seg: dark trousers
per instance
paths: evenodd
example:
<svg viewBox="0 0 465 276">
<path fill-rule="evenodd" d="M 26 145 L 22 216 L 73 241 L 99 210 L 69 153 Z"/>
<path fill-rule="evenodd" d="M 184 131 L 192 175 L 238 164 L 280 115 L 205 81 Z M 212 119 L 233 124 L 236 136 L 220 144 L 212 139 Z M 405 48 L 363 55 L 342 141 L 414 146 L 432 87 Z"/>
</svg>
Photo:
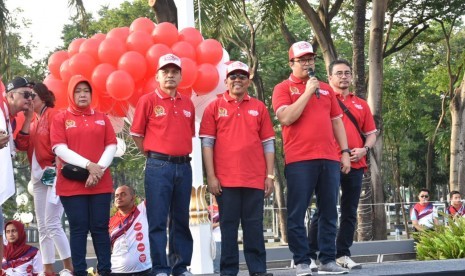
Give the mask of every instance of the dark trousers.
<svg viewBox="0 0 465 276">
<path fill-rule="evenodd" d="M 109 233 L 109 225 L 110 211 L 111 193 L 88 195 L 64 196 L 60 197 L 62 203 L 69 222 L 70 232 L 70 240 L 71 256 L 74 269 L 73 274 L 79 276 L 87 276 L 86 251 L 88 231 L 90 231 L 94 248 L 97 258 L 97 268 L 99 275 L 109 275 L 111 271 L 111 253 Z"/>
<path fill-rule="evenodd" d="M 317 205 L 321 206 L 319 220 L 317 241 L 320 245 L 320 262 L 325 264 L 335 260 L 335 254 L 336 248 L 335 243 L 337 228 L 337 195 L 340 179 L 340 163 L 332 160 L 317 159 L 313 160 L 296 162 L 286 165 L 285 171 L 288 189 L 287 197 L 288 217 L 288 234 L 289 248 L 293 254 L 293 258 L 296 265 L 301 263 L 310 264 L 310 254 L 308 237 L 304 222 L 306 212 L 310 203 L 313 192 L 317 193 Z"/>
<path fill-rule="evenodd" d="M 336 241 L 336 258 L 343 256 L 351 256 L 350 249 L 353 243 L 353 239 L 355 231 L 355 227 L 357 222 L 357 210 L 361 191 L 364 168 L 360 169 L 353 169 L 347 174 L 340 174 L 341 181 L 340 182 L 341 193 L 340 211 L 341 215 L 339 228 Z M 311 258 L 315 259 L 317 258 L 316 254 L 319 249 L 318 238 L 317 240 L 318 230 L 319 207 L 312 218 L 311 225 L 309 232 L 309 240 L 310 254 Z"/>
<path fill-rule="evenodd" d="M 216 197 L 219 206 L 221 235 L 222 239 L 221 244 L 221 262 L 220 267 L 221 275 L 237 275 L 239 271 L 239 265 L 238 232 L 239 223 L 241 223 L 243 234 L 244 255 L 249 273 L 250 274 L 262 272 L 266 272 L 266 254 L 264 242 L 263 229 L 264 190 L 248 188 L 224 188 L 223 186 L 221 195 Z"/>
<path fill-rule="evenodd" d="M 149 227 L 149 235 L 152 264 L 152 274 L 164 273 L 177 276 L 185 272 L 191 261 L 193 248 L 193 241 L 189 226 L 189 209 L 192 186 L 192 172 L 190 163 L 185 163 L 177 164 L 170 162 L 151 158 L 147 158 L 145 176 L 145 189 L 147 216 Z M 166 230 L 169 217 L 169 223 L 168 260 L 166 255 L 167 235 Z"/>
</svg>

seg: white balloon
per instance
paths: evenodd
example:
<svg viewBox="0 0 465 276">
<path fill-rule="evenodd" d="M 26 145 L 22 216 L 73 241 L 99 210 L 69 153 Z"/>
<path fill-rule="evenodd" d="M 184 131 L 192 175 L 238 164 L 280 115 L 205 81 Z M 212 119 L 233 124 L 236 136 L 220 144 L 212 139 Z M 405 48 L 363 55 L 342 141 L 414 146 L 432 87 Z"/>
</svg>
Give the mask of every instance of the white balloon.
<svg viewBox="0 0 465 276">
<path fill-rule="evenodd" d="M 33 189 L 34 182 L 33 184 L 32 181 L 29 181 L 28 186 L 27 184 L 27 189 L 28 193 L 32 196 L 34 196 Z"/>
<path fill-rule="evenodd" d="M 33 219 L 33 214 L 29 212 L 25 213 L 21 213 L 20 218 L 21 218 L 21 222 L 25 224 L 31 223 Z"/>
<path fill-rule="evenodd" d="M 18 206 L 26 205 L 28 202 L 28 198 L 26 194 L 21 194 L 16 197 L 16 202 Z"/>
</svg>

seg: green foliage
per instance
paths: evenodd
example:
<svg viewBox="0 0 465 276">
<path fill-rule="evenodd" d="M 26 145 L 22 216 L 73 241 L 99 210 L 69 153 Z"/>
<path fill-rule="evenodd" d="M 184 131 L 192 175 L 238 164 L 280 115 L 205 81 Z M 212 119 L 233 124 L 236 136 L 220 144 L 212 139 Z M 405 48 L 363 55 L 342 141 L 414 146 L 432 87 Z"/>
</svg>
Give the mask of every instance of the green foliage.
<svg viewBox="0 0 465 276">
<path fill-rule="evenodd" d="M 433 231 L 423 231 L 415 234 L 418 239 L 418 242 L 416 248 L 418 260 L 432 260 L 455 259 L 465 258 L 465 218 L 459 217 L 448 226 L 436 226 Z"/>
</svg>

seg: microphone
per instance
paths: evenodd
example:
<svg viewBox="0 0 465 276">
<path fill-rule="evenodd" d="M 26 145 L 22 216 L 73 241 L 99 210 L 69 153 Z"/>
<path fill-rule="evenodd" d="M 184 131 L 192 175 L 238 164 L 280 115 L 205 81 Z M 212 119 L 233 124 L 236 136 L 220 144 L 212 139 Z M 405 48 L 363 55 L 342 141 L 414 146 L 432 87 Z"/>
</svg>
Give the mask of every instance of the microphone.
<svg viewBox="0 0 465 276">
<path fill-rule="evenodd" d="M 310 78 L 315 77 L 315 73 L 313 69 L 310 66 L 308 69 L 308 75 Z M 315 94 L 318 100 L 320 97 L 319 89 L 318 87 L 315 91 Z"/>
</svg>

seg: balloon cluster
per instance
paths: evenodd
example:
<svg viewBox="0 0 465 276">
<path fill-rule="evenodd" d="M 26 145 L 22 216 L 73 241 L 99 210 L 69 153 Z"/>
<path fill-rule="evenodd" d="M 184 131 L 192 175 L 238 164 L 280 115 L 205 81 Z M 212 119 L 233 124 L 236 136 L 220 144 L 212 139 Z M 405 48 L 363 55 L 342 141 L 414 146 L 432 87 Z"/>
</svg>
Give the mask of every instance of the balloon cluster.
<svg viewBox="0 0 465 276">
<path fill-rule="evenodd" d="M 178 31 L 174 24 L 165 22 L 157 25 L 148 18 L 138 18 L 128 27 L 120 27 L 110 30 L 107 34 L 99 33 L 87 39 L 79 38 L 71 42 L 67 51 L 62 50 L 54 53 L 49 57 L 48 64 L 50 73 L 43 82 L 56 94 L 56 108 L 63 108 L 67 106 L 66 90 L 71 76 L 79 74 L 84 76 L 91 81 L 93 88 L 93 97 L 92 106 L 102 112 L 121 117 L 125 117 L 129 105 L 135 106 L 139 98 L 146 93 L 153 92 L 158 85 L 155 79 L 155 75 L 158 61 L 161 56 L 171 52 L 181 58 L 182 64 L 182 80 L 179 86 L 179 91 L 190 96 L 194 90 L 197 95 L 203 95 L 214 91 L 220 84 L 220 76 L 224 67 L 220 61 L 224 60 L 224 50 L 219 41 L 212 39 L 205 39 L 197 29 L 190 27 Z"/>
</svg>

